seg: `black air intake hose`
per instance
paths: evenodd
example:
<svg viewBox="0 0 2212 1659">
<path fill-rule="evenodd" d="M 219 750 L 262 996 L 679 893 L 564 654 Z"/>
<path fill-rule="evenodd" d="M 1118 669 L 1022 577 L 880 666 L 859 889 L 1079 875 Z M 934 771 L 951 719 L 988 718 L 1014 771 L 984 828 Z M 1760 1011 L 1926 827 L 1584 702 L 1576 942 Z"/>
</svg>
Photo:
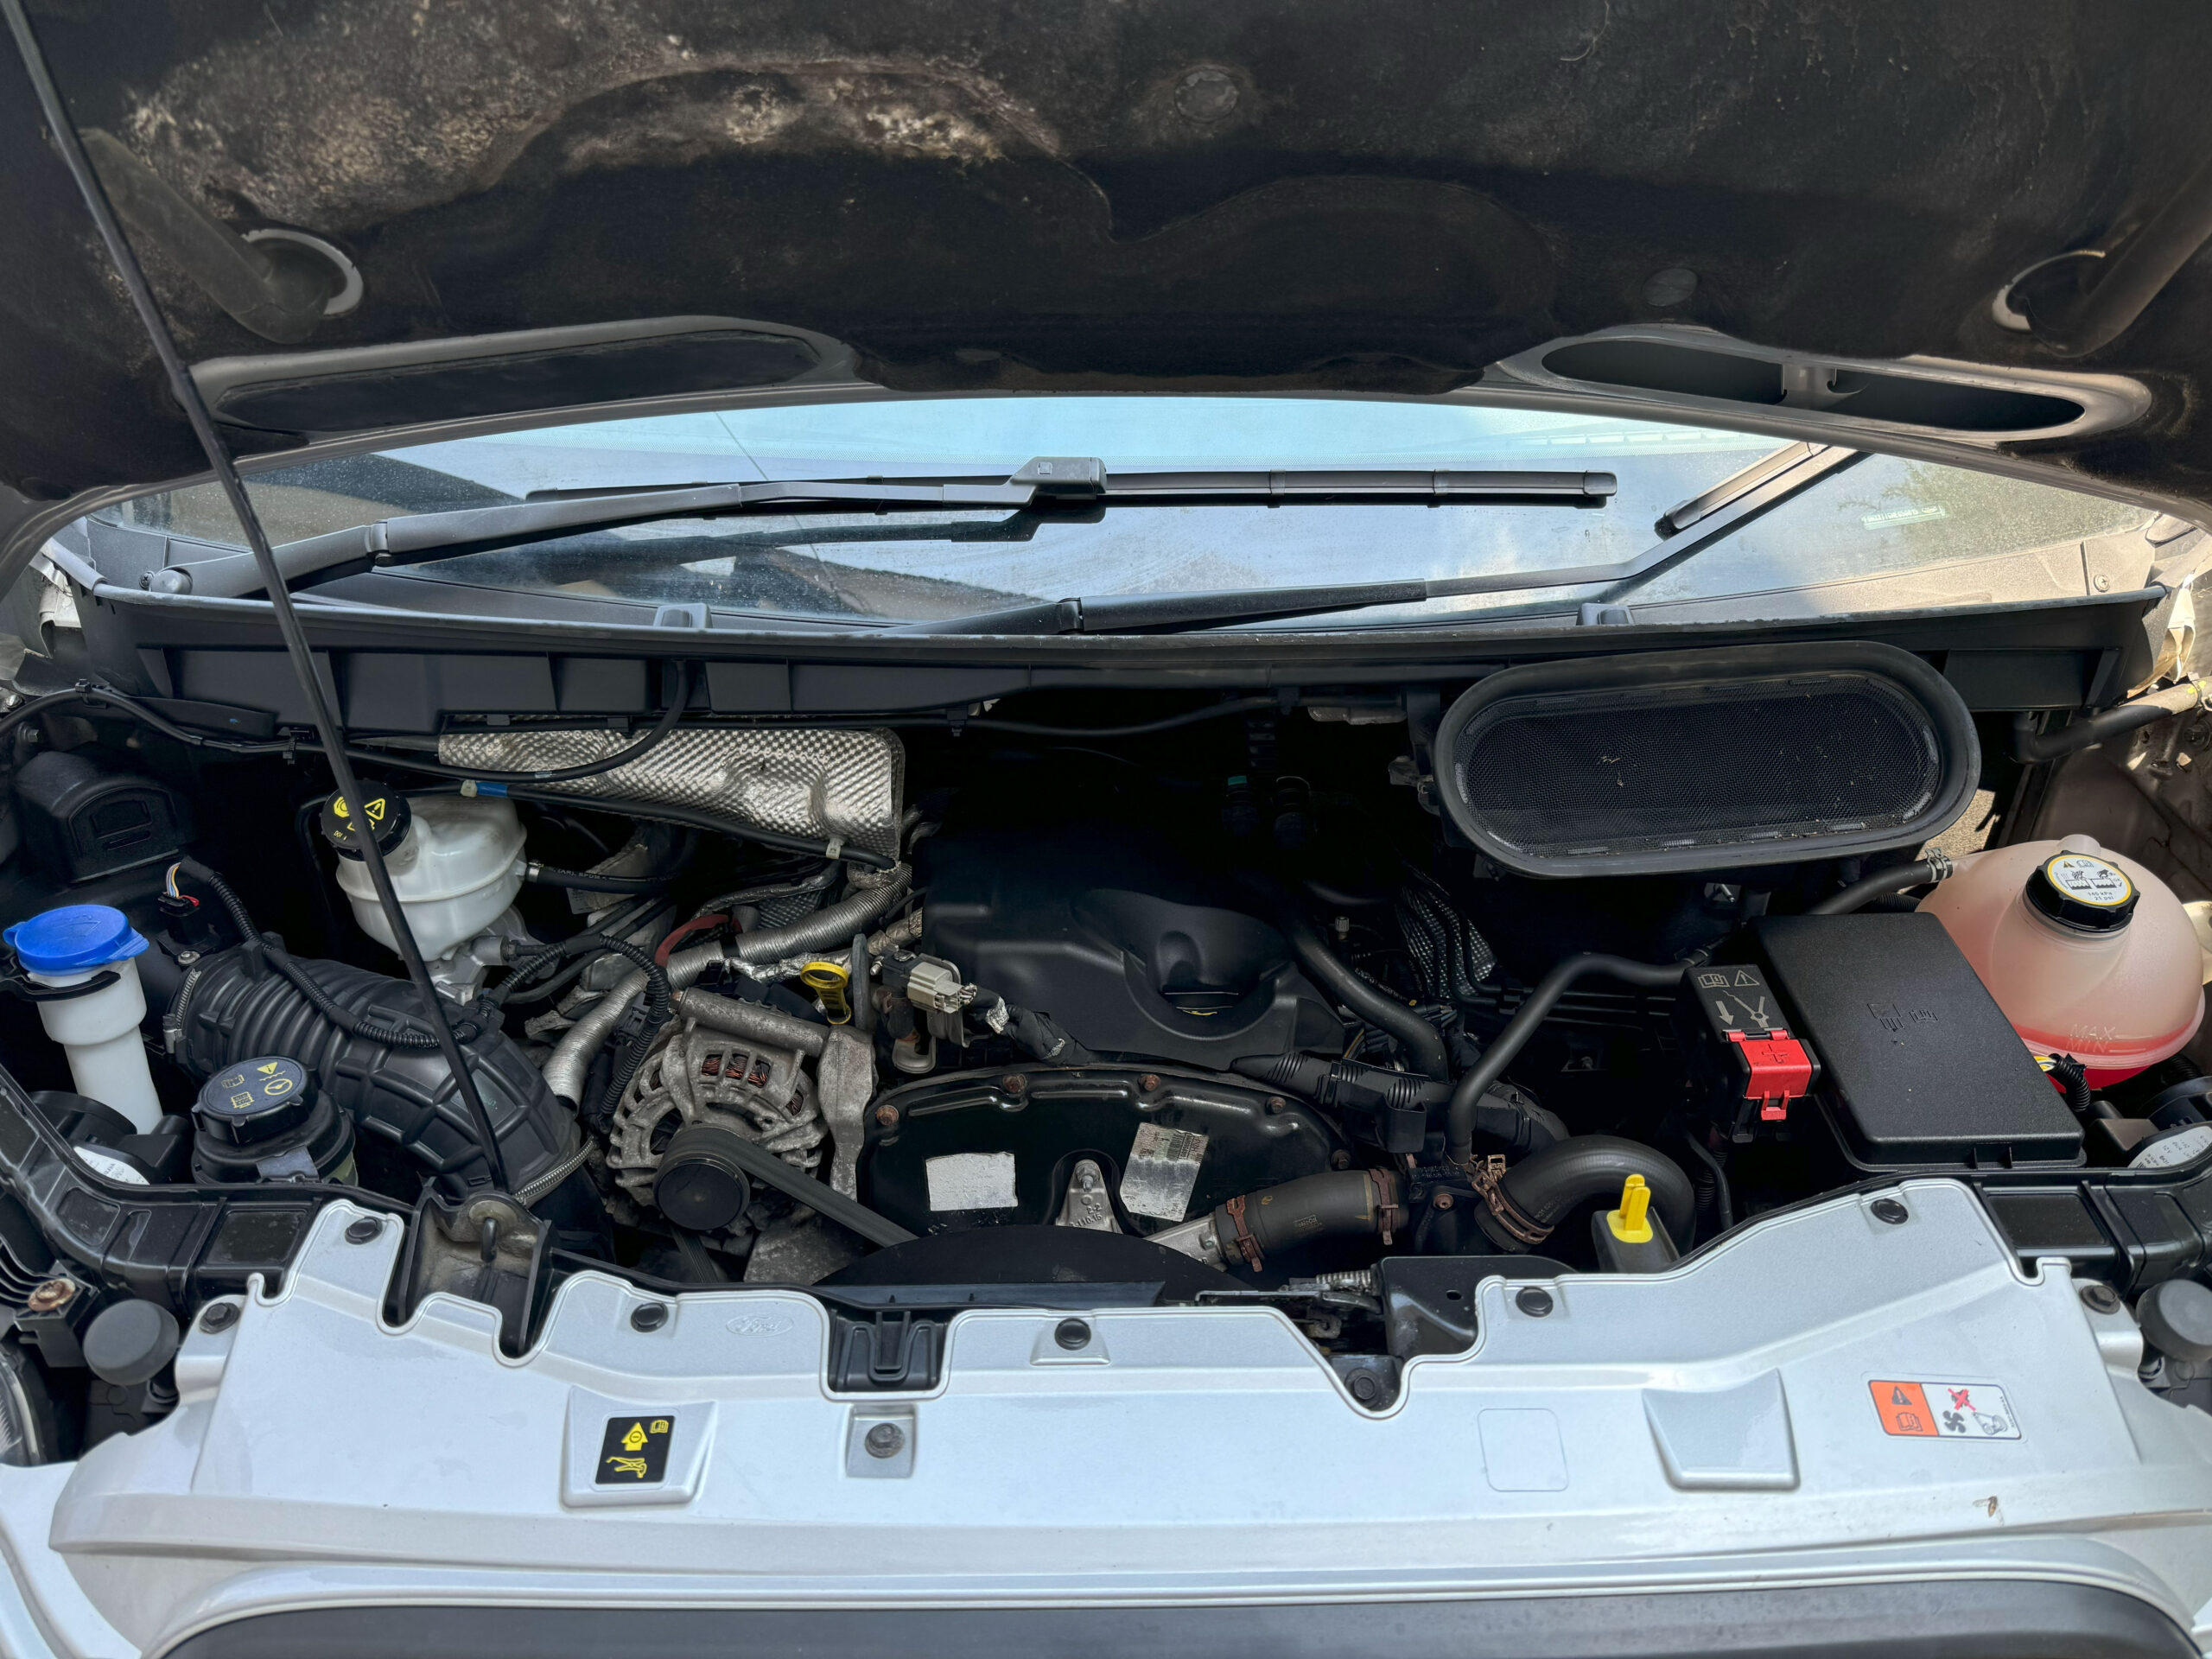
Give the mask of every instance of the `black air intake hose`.
<svg viewBox="0 0 2212 1659">
<path fill-rule="evenodd" d="M 1642 1175 L 1652 1193 L 1652 1206 L 1673 1240 L 1688 1240 L 1694 1227 L 1696 1198 L 1694 1185 L 1673 1159 L 1642 1143 L 1613 1136 L 1582 1135 L 1531 1155 L 1506 1171 L 1486 1192 L 1477 1217 L 1482 1230 L 1503 1250 L 1521 1254 L 1541 1243 L 1558 1221 L 1580 1204 L 1597 1198 L 1618 1201 L 1628 1175 Z M 1487 1185 L 1478 1171 L 1478 1189 Z"/>
<path fill-rule="evenodd" d="M 318 1088 L 353 1117 L 359 1130 L 395 1143 L 435 1174 L 480 1180 L 486 1178 L 480 1146 L 446 1061 L 435 1049 L 393 1046 L 380 1035 L 423 1033 L 429 1022 L 411 983 L 331 961 L 289 958 L 289 967 L 315 987 L 315 1002 L 279 973 L 256 972 L 248 950 L 235 949 L 200 963 L 166 1022 L 176 1027 L 175 1059 L 200 1077 L 256 1057 L 283 1055 L 299 1061 L 314 1075 Z M 582 1147 L 577 1125 L 553 1096 L 520 1047 L 497 1029 L 478 1029 L 461 1044 L 494 1130 L 515 1194 L 527 1203 L 552 1188 L 574 1167 Z M 334 1007 L 344 1019 L 334 1023 L 319 1004 Z M 456 1037 L 469 1027 L 457 1019 Z"/>
</svg>

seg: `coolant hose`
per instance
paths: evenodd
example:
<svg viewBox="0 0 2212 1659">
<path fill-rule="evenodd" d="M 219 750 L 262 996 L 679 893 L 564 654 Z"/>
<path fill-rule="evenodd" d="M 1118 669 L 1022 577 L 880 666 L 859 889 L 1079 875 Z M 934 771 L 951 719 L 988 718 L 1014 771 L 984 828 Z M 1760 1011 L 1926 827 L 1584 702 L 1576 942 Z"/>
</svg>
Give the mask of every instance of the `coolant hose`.
<svg viewBox="0 0 2212 1659">
<path fill-rule="evenodd" d="M 1808 907 L 1807 915 L 1836 915 L 1853 912 L 1875 899 L 1948 879 L 1954 870 L 1953 862 L 1947 855 L 1931 849 L 1926 860 L 1873 873 Z"/>
<path fill-rule="evenodd" d="M 1688 965 L 1686 962 L 1649 963 L 1599 953 L 1581 953 L 1560 962 L 1542 978 L 1475 1065 L 1462 1076 L 1452 1094 L 1447 1119 L 1447 1150 L 1452 1161 L 1465 1165 L 1472 1159 L 1474 1136 L 1491 1109 L 1484 1098 L 1569 988 L 1586 976 L 1602 975 L 1637 986 L 1659 989 L 1678 982 Z"/>
<path fill-rule="evenodd" d="M 2120 734 L 2202 706 L 2212 690 L 2212 681 L 2191 680 L 2119 704 L 2101 713 L 2080 718 L 2052 732 L 2037 732 L 2033 715 L 2025 711 L 2015 715 L 2012 728 L 2013 758 L 2027 764 L 2048 760 L 2091 747 Z"/>
<path fill-rule="evenodd" d="M 1641 1175 L 1652 1192 L 1651 1204 L 1672 1240 L 1689 1240 L 1695 1224 L 1695 1190 L 1688 1177 L 1670 1157 L 1639 1142 L 1617 1136 L 1580 1135 L 1531 1155 L 1505 1171 L 1494 1187 L 1504 1203 L 1488 1194 L 1477 1217 L 1483 1231 L 1503 1250 L 1519 1254 L 1533 1248 L 1576 1205 L 1594 1198 L 1618 1199 L 1629 1175 Z"/>
<path fill-rule="evenodd" d="M 1447 1082 L 1450 1076 L 1448 1053 L 1443 1036 L 1431 1022 L 1414 1009 L 1382 991 L 1361 976 L 1327 947 L 1320 934 L 1295 903 L 1286 899 L 1278 906 L 1277 922 L 1303 968 L 1340 1002 L 1361 1018 L 1397 1039 L 1417 1069 L 1429 1078 Z"/>
</svg>

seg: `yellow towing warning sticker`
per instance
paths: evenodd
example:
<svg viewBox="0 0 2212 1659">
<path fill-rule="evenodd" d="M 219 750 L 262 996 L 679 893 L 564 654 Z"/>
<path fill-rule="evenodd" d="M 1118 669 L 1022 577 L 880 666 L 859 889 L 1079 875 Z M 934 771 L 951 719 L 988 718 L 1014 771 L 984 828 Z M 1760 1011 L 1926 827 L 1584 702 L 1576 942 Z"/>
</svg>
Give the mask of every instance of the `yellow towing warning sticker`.
<svg viewBox="0 0 2212 1659">
<path fill-rule="evenodd" d="M 645 1414 L 614 1417 L 607 1420 L 594 1484 L 658 1484 L 664 1478 L 670 1440 L 672 1433 L 672 1417 Z"/>
<path fill-rule="evenodd" d="M 1885 1433 L 1891 1436 L 1980 1440 L 2019 1440 L 2023 1435 L 2003 1389 L 1994 1385 L 1928 1380 L 1884 1379 L 1870 1381 L 1870 1389 Z"/>
</svg>

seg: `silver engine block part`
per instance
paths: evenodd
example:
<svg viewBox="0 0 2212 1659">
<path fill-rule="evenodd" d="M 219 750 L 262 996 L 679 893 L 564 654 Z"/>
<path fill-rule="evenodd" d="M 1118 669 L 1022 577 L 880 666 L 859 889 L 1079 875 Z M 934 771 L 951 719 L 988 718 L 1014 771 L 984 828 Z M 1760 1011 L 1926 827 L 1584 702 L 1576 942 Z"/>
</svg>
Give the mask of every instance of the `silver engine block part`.
<svg viewBox="0 0 2212 1659">
<path fill-rule="evenodd" d="M 901 740 L 888 728 L 678 729 L 640 759 L 595 776 L 536 785 L 550 794 L 671 805 L 711 815 L 740 832 L 750 829 L 831 842 L 895 859 L 899 850 L 905 758 Z M 635 734 L 607 731 L 512 729 L 445 734 L 439 741 L 439 760 L 447 766 L 515 772 L 561 769 L 601 760 L 635 742 Z"/>
<path fill-rule="evenodd" d="M 607 1168 L 625 1192 L 643 1209 L 654 1209 L 653 1191 L 663 1149 L 677 1129 L 694 1124 L 711 1124 L 756 1141 L 798 1169 L 812 1172 L 830 1133 L 800 1052 L 683 1020 L 667 1027 L 617 1103 L 608 1141 Z"/>
</svg>

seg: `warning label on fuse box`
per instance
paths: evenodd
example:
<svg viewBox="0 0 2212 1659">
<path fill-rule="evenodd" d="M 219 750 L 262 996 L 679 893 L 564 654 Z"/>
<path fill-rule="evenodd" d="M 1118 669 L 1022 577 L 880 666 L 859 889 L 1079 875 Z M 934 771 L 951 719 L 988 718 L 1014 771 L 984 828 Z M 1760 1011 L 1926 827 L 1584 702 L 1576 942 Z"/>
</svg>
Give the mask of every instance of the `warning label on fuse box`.
<svg viewBox="0 0 2212 1659">
<path fill-rule="evenodd" d="M 2022 1434 L 2003 1389 L 1993 1385 L 1939 1381 L 1886 1379 L 1870 1382 L 1870 1389 L 1885 1433 L 1893 1436 L 1988 1440 L 2018 1440 Z"/>
</svg>

